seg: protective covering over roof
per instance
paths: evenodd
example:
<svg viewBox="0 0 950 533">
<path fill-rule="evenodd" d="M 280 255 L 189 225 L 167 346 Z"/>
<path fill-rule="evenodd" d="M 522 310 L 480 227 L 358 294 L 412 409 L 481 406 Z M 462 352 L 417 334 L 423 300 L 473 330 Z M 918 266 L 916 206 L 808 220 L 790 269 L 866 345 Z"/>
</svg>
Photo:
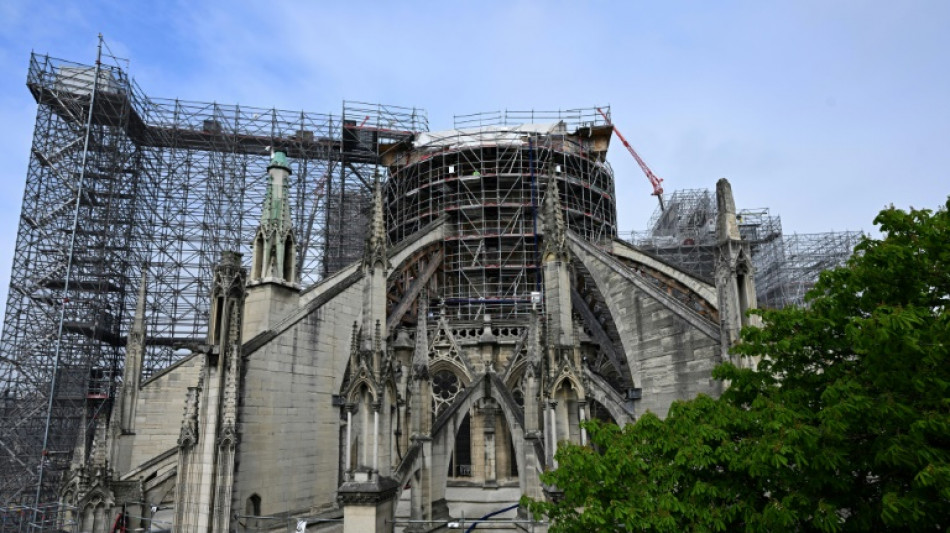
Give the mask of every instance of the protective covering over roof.
<svg viewBox="0 0 950 533">
<path fill-rule="evenodd" d="M 486 126 L 462 129 L 453 129 L 434 132 L 423 132 L 418 134 L 413 142 L 413 147 L 417 149 L 436 149 L 469 147 L 488 144 L 499 145 L 519 145 L 526 142 L 526 136 L 530 134 L 546 134 L 566 133 L 565 123 L 561 122 L 542 124 L 524 124 L 516 126 Z"/>
</svg>

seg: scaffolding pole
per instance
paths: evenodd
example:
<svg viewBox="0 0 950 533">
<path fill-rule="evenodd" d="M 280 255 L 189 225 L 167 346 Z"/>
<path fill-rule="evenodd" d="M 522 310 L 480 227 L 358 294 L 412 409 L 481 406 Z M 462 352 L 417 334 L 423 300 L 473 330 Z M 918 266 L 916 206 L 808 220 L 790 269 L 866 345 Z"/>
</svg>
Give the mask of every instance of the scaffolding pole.
<svg viewBox="0 0 950 533">
<path fill-rule="evenodd" d="M 423 109 L 345 101 L 339 115 L 147 97 L 103 42 L 94 66 L 33 54 L 26 83 L 38 104 L 0 350 L 0 505 L 37 508 L 58 500 L 58 489 L 72 462 L 86 460 L 73 452 L 89 449 L 79 436 L 88 435 L 97 415 L 107 419 L 119 379 L 139 281 L 147 267 L 145 380 L 188 355 L 187 347 L 204 341 L 207 331 L 211 270 L 221 251 L 238 250 L 250 261 L 250 248 L 264 198 L 271 149 L 285 151 L 291 167 L 292 217 L 301 247 L 297 267 L 304 284 L 312 284 L 361 256 L 373 175 L 387 172 L 380 162 L 385 150 L 429 129 Z"/>
</svg>

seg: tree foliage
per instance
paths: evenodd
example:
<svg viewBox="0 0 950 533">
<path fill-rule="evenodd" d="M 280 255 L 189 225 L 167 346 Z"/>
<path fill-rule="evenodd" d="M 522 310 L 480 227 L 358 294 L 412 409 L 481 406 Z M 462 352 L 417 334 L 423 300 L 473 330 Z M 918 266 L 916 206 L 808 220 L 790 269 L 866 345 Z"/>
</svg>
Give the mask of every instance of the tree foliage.
<svg viewBox="0 0 950 533">
<path fill-rule="evenodd" d="M 558 452 L 559 469 L 544 473 L 541 480 L 563 492 L 558 501 L 524 503 L 554 520 L 552 531 L 899 531 L 950 530 L 950 269 L 950 201 L 938 211 L 886 209 L 875 220 L 884 238 L 862 240 L 846 267 L 826 271 L 808 296 L 806 307 L 753 311 L 762 317 L 761 328 L 746 328 L 734 353 L 761 359 L 756 369 L 742 369 L 722 363 L 713 374 L 731 384 L 718 400 L 704 396 L 673 404 L 665 420 L 649 413 L 624 428 L 592 422 L 587 425 L 592 446 L 563 445 Z"/>
</svg>

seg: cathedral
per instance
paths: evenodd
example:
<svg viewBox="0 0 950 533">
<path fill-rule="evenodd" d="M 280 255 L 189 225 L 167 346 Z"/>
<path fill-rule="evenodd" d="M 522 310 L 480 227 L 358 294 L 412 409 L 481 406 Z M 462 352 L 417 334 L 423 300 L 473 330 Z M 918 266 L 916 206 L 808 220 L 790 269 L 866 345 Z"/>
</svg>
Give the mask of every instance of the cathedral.
<svg viewBox="0 0 950 533">
<path fill-rule="evenodd" d="M 556 451 L 564 443 L 586 444 L 583 422 L 594 418 L 626 425 L 648 410 L 663 416 L 675 400 L 720 393 L 724 385 L 711 377 L 713 367 L 726 359 L 756 302 L 749 244 L 740 237 L 731 187 L 724 178 L 716 185 L 715 266 L 713 280 L 695 276 L 618 238 L 614 175 L 605 161 L 612 127 L 594 126 L 568 131 L 563 124 L 530 124 L 489 132 L 477 128 L 420 134 L 385 151 L 387 175 L 367 177 L 369 193 L 352 208 L 361 209 L 367 235 L 361 258 L 311 286 L 301 286 L 299 246 L 290 215 L 290 166 L 281 150 L 271 154 L 266 195 L 250 258 L 224 251 L 213 271 L 207 342 L 188 346 L 189 355 L 143 380 L 141 369 L 146 336 L 145 303 L 150 283 L 147 266 L 139 287 L 137 308 L 125 355 L 125 375 L 110 415 L 86 425 L 95 433 L 82 438 L 61 497 L 81 531 L 109 532 L 119 523 L 132 530 L 191 532 L 262 531 L 432 531 L 464 514 L 481 516 L 453 498 L 453 487 L 482 495 L 498 509 L 515 506 L 522 495 L 537 499 L 555 497 L 558 489 L 540 483 L 540 473 L 557 467 Z M 528 518 L 524 511 L 513 508 L 510 515 Z"/>
</svg>

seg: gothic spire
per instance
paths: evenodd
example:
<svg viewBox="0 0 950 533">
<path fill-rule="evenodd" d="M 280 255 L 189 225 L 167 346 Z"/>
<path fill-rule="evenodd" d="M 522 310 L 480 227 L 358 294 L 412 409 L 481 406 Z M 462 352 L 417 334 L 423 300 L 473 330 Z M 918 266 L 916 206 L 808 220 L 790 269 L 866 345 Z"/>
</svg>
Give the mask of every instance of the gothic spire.
<svg viewBox="0 0 950 533">
<path fill-rule="evenodd" d="M 268 174 L 268 183 L 266 192 L 264 209 L 262 210 L 261 225 L 272 225 L 285 228 L 292 227 L 288 195 L 287 178 L 292 174 L 285 153 L 277 151 L 273 153 L 270 164 L 267 168 Z"/>
<path fill-rule="evenodd" d="M 299 277 L 296 258 L 296 239 L 290 210 L 289 191 L 289 177 L 292 173 L 285 153 L 273 152 L 268 168 L 268 183 L 261 215 L 261 221 L 254 239 L 252 265 L 250 280 L 252 284 L 263 282 L 276 282 L 296 286 Z"/>
<path fill-rule="evenodd" d="M 130 333 L 126 357 L 126 370 L 125 380 L 130 383 L 134 381 L 136 388 L 140 379 L 142 367 L 142 358 L 144 354 L 144 345 L 146 330 L 146 308 L 148 273 L 148 267 L 146 263 L 142 268 L 142 274 L 133 322 Z M 129 365 L 134 365 L 131 369 Z"/>
<path fill-rule="evenodd" d="M 126 432 L 133 431 L 134 422 L 145 348 L 146 322 L 146 307 L 148 272 L 147 263 L 142 268 L 142 278 L 140 284 L 132 326 L 128 338 L 124 363 L 123 382 L 113 412 L 112 421 L 117 423 L 113 429 L 117 431 Z"/>
<path fill-rule="evenodd" d="M 730 183 L 725 178 L 721 178 L 716 185 L 716 193 L 718 214 L 717 227 L 717 240 L 721 243 L 731 240 L 741 240 L 737 224 L 735 203 Z"/>
<path fill-rule="evenodd" d="M 374 174 L 374 183 L 371 225 L 365 248 L 363 263 L 364 267 L 373 270 L 378 265 L 385 269 L 389 267 L 387 248 L 387 237 L 384 217 L 382 188 L 378 173 Z"/>
</svg>

